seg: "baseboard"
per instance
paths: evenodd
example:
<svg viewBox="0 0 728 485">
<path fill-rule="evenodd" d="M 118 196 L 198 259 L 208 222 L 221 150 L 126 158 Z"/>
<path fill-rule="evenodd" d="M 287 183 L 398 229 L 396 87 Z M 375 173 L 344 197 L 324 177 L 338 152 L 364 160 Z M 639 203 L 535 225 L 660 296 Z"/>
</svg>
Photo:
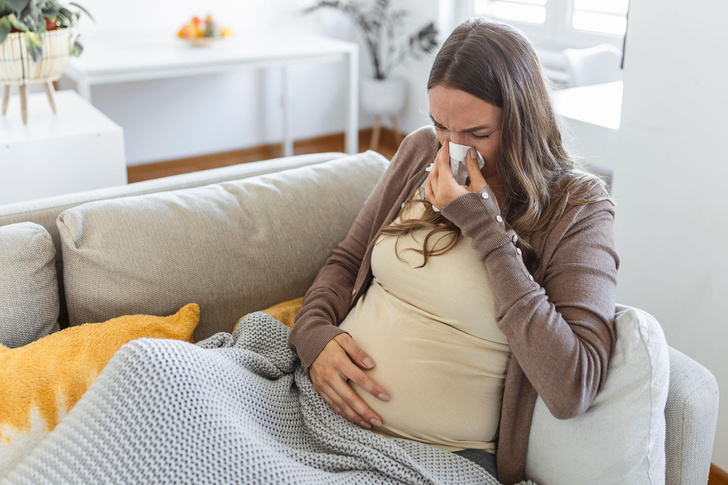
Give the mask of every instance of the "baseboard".
<svg viewBox="0 0 728 485">
<path fill-rule="evenodd" d="M 711 463 L 708 485 L 728 485 L 728 472 Z"/>
<path fill-rule="evenodd" d="M 127 167 L 128 182 L 131 183 L 173 175 L 227 166 L 254 161 L 266 160 L 283 156 L 282 144 L 277 143 L 230 151 Z M 345 151 L 345 138 L 343 132 L 294 142 L 294 154 L 298 155 L 312 153 Z M 391 159 L 398 146 L 394 132 L 384 127 L 381 133 L 378 151 L 386 157 Z M 359 151 L 368 150 L 372 136 L 372 129 L 364 129 L 359 131 Z"/>
</svg>

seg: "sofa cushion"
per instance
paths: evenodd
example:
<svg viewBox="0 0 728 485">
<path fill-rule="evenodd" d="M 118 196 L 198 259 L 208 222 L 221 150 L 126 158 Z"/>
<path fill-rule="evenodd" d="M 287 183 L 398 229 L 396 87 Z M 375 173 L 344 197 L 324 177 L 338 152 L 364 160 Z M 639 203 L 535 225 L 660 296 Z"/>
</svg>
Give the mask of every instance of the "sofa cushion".
<svg viewBox="0 0 728 485">
<path fill-rule="evenodd" d="M 343 239 L 365 201 L 388 164 L 387 160 L 373 151 L 315 165 L 202 187 L 89 203 L 64 211 L 58 219 L 64 258 L 64 281 L 71 325 L 106 319 L 118 314 L 139 313 L 166 314 L 188 301 L 198 301 L 202 316 L 194 338 L 201 340 L 219 331 L 230 332 L 240 316 L 304 294 L 336 245 Z"/>
<path fill-rule="evenodd" d="M 302 307 L 304 297 L 300 297 L 298 298 L 279 303 L 266 309 L 260 310 L 260 312 L 268 314 L 288 327 L 293 328 L 295 317 Z M 239 318 L 233 330 L 234 331 L 247 315 L 242 316 L 244 317 Z"/>
<path fill-rule="evenodd" d="M 593 483 L 618 485 L 627 484 L 635 485 L 665 483 L 665 410 L 669 381 L 669 365 L 668 348 L 661 327 L 652 316 L 638 309 L 618 306 L 615 322 L 617 338 L 614 354 L 610 362 L 606 381 L 587 412 L 570 420 L 556 420 L 550 413 L 541 399 L 537 401 L 533 417 L 526 464 L 526 476 L 542 485 L 563 485 Z"/>
<path fill-rule="evenodd" d="M 42 226 L 29 222 L 0 226 L 0 344 L 12 348 L 22 346 L 47 335 L 58 329 L 59 304 L 56 272 L 54 261 L 56 252 L 50 235 Z"/>
</svg>

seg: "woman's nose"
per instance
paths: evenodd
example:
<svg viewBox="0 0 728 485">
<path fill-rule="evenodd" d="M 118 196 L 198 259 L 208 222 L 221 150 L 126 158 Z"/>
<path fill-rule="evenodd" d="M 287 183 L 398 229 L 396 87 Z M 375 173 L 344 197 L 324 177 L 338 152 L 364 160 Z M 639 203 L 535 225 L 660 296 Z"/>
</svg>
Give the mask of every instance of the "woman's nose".
<svg viewBox="0 0 728 485">
<path fill-rule="evenodd" d="M 448 137 L 451 142 L 455 144 L 464 145 L 465 143 L 465 138 L 462 134 L 454 133 L 451 132 Z"/>
</svg>

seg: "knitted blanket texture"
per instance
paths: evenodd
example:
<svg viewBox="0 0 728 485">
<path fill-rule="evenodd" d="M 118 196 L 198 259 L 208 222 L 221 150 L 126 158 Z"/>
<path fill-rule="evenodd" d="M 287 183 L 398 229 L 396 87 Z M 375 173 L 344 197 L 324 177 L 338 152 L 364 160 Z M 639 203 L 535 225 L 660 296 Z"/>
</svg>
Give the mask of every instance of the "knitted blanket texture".
<svg viewBox="0 0 728 485">
<path fill-rule="evenodd" d="M 195 345 L 175 340 L 141 339 L 128 343 L 119 350 L 84 396 L 48 437 L 29 453 L 0 484 L 98 484 L 102 483 L 237 484 L 473 484 L 498 485 L 497 480 L 471 461 L 440 449 L 410 440 L 384 437 L 350 423 L 330 408 L 314 389 L 296 355 L 286 347 L 289 328 L 267 314 L 249 313 L 233 334 L 219 333 Z"/>
</svg>

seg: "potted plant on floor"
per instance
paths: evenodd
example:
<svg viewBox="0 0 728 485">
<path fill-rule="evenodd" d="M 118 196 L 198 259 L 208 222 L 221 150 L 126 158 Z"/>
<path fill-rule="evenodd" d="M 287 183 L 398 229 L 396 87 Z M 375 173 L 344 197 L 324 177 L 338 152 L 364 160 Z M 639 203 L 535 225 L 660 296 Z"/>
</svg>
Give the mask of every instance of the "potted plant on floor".
<svg viewBox="0 0 728 485">
<path fill-rule="evenodd" d="M 78 41 L 77 22 L 82 12 L 90 16 L 84 8 L 74 3 L 68 4 L 77 10 L 72 10 L 62 5 L 56 0 L 0 0 L 0 84 L 4 84 L 2 114 L 6 114 L 11 85 L 19 85 L 23 122 L 27 123 L 26 85 L 37 83 L 44 83 L 51 107 L 55 113 L 52 82 L 59 79 L 68 64 L 71 56 L 79 56 L 83 49 Z"/>
<path fill-rule="evenodd" d="M 406 85 L 403 79 L 389 77 L 394 68 L 410 57 L 418 58 L 423 54 L 428 53 L 437 46 L 437 30 L 433 21 L 428 23 L 409 36 L 403 36 L 401 32 L 403 21 L 409 13 L 405 10 L 390 10 L 391 0 L 374 0 L 367 9 L 358 1 L 319 0 L 315 5 L 305 10 L 306 14 L 324 8 L 336 9 L 348 15 L 363 37 L 372 65 L 372 77 L 362 79 L 361 100 L 362 108 L 376 116 L 372 144 L 372 148 L 376 149 L 381 123 L 381 115 L 390 115 L 396 134 L 398 129 L 395 115 L 402 110 L 407 94 Z"/>
</svg>

